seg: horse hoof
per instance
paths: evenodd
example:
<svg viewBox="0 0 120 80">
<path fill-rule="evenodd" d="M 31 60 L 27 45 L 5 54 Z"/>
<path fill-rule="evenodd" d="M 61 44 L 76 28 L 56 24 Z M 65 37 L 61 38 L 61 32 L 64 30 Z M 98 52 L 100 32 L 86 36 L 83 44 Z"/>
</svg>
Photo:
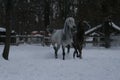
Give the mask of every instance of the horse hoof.
<svg viewBox="0 0 120 80">
<path fill-rule="evenodd" d="M 75 59 L 75 56 L 72 57 Z"/>
<path fill-rule="evenodd" d="M 82 57 L 79 57 L 79 59 L 82 59 Z"/>
<path fill-rule="evenodd" d="M 80 55 L 76 56 L 80 59 L 82 59 L 82 57 Z"/>
<path fill-rule="evenodd" d="M 73 55 L 74 60 L 75 59 L 75 55 Z"/>
<path fill-rule="evenodd" d="M 76 57 L 80 57 L 78 54 Z"/>
<path fill-rule="evenodd" d="M 55 56 L 55 60 L 56 59 L 59 57 Z"/>
<path fill-rule="evenodd" d="M 82 57 L 78 57 L 81 59 L 82 59 Z"/>
</svg>

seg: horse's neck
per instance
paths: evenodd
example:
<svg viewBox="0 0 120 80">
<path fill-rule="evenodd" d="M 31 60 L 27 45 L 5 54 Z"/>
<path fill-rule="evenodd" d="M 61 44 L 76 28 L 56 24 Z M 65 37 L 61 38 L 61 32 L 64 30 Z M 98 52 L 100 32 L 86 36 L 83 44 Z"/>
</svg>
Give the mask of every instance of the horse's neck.
<svg viewBox="0 0 120 80">
<path fill-rule="evenodd" d="M 62 39 L 66 41 L 68 41 L 72 39 L 72 36 L 70 31 L 64 32 L 64 31 L 63 29 L 63 34 Z"/>
<path fill-rule="evenodd" d="M 65 35 L 67 39 L 71 39 L 72 37 L 72 32 L 70 31 L 68 31 L 63 34 Z"/>
<path fill-rule="evenodd" d="M 67 39 L 71 39 L 72 38 L 72 34 L 71 30 L 70 30 L 68 25 L 65 23 L 64 25 L 63 32 L 63 36 Z"/>
<path fill-rule="evenodd" d="M 66 23 L 64 24 L 63 33 L 66 34 L 67 30 L 67 24 Z"/>
</svg>

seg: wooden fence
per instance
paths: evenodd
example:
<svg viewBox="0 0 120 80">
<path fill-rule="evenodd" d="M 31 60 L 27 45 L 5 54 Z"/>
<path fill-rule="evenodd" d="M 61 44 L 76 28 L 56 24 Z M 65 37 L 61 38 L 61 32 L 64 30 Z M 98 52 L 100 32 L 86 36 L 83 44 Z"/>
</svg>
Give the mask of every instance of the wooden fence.
<svg viewBox="0 0 120 80">
<path fill-rule="evenodd" d="M 44 46 L 45 45 L 50 45 L 50 37 L 43 36 L 41 35 L 42 36 L 38 35 L 40 36 L 28 35 L 14 35 L 16 36 L 11 36 L 11 44 L 20 45 L 18 44 L 25 43 L 31 44 L 34 43 L 40 43 Z M 4 44 L 5 42 L 5 37 L 7 36 L 3 35 L 0 35 L 0 44 Z M 13 40 L 14 40 L 14 41 L 13 42 Z"/>
<path fill-rule="evenodd" d="M 41 35 L 37 36 L 31 35 L 14 35 L 16 36 L 11 36 L 11 40 L 15 40 L 11 42 L 15 42 L 10 44 L 13 44 L 18 45 L 22 43 L 35 44 L 40 44 L 44 46 L 45 45 L 49 46 L 51 44 L 50 37 L 48 37 Z M 94 46 L 104 46 L 104 37 L 102 36 L 85 36 L 85 44 L 87 45 L 88 44 L 92 44 Z M 118 36 L 111 36 L 111 43 L 113 45 L 112 43 L 117 44 L 119 44 L 120 47 L 120 40 L 117 40 Z M 0 39 L 3 38 L 5 39 L 5 35 L 0 35 Z M 0 40 L 0 44 L 4 44 L 5 40 L 2 42 Z M 115 37 L 115 42 L 114 40 Z M 120 39 L 120 36 L 119 37 Z"/>
</svg>

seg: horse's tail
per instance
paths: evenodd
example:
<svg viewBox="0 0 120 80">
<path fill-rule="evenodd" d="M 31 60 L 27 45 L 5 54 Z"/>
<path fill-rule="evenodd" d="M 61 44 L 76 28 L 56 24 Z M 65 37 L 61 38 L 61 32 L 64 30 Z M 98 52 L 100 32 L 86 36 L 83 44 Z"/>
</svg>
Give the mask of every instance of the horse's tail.
<svg viewBox="0 0 120 80">
<path fill-rule="evenodd" d="M 55 30 L 53 28 L 47 28 L 47 30 L 51 35 Z"/>
</svg>

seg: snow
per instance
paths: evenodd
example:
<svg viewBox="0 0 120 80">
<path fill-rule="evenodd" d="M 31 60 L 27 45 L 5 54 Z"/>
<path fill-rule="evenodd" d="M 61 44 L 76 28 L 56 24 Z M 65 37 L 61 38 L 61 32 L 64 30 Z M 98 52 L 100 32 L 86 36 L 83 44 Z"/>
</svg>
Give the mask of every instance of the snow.
<svg viewBox="0 0 120 80">
<path fill-rule="evenodd" d="M 4 28 L 0 27 L 0 32 L 5 32 L 7 30 Z M 12 29 L 11 33 L 15 33 L 14 29 L 13 31 Z"/>
<path fill-rule="evenodd" d="M 0 32 L 2 32 L 6 31 L 6 29 L 1 27 L 0 28 Z"/>
<path fill-rule="evenodd" d="M 112 22 L 112 27 L 120 31 L 120 27 L 118 26 Z"/>
<path fill-rule="evenodd" d="M 85 36 L 86 35 L 92 32 L 101 27 L 102 27 L 102 24 L 98 25 L 97 26 L 90 29 L 85 32 Z M 120 31 L 120 27 L 115 24 L 112 22 L 112 27 Z"/>
<path fill-rule="evenodd" d="M 21 44 L 23 45 L 15 46 L 11 46 L 10 50 L 9 61 L 5 61 L 1 56 L 4 46 L 2 45 L 0 45 L 0 80 L 120 80 L 120 47 L 113 47 L 109 49 L 107 49 L 100 47 L 84 47 L 83 52 L 83 58 L 82 60 L 75 58 L 77 59 L 73 59 L 72 57 L 72 54 L 74 50 L 72 48 L 70 54 L 66 54 L 66 60 L 62 60 L 62 50 L 60 49 L 58 53 L 58 59 L 55 59 L 54 56 L 54 51 L 52 47 L 51 46 L 49 47 L 44 46 L 44 47 L 38 44 L 30 44 L 32 45 L 25 44 Z"/>
<path fill-rule="evenodd" d="M 86 35 L 92 32 L 101 27 L 102 27 L 102 24 L 99 25 L 95 26 L 97 27 L 93 27 L 93 28 L 86 31 L 85 34 Z"/>
</svg>

